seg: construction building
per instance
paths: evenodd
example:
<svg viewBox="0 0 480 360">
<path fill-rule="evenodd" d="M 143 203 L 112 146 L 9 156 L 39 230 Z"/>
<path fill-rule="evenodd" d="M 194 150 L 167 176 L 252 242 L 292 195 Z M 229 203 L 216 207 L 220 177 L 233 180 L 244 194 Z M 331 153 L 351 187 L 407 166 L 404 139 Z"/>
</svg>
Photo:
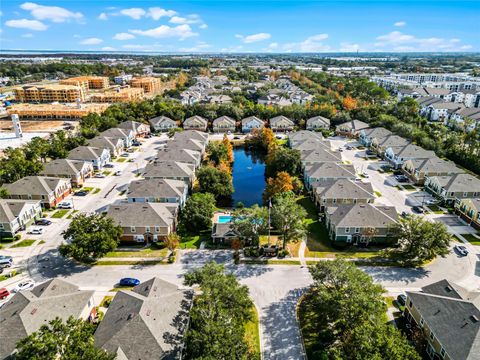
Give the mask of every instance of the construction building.
<svg viewBox="0 0 480 360">
<path fill-rule="evenodd" d="M 20 102 L 70 102 L 85 101 L 85 92 L 82 87 L 71 85 L 46 84 L 44 85 L 26 85 L 15 87 L 14 90 L 15 99 Z"/>
<path fill-rule="evenodd" d="M 102 93 L 97 93 L 92 95 L 90 99 L 92 102 L 99 103 L 111 103 L 126 102 L 135 101 L 143 99 L 144 93 L 143 88 L 118 88 L 118 89 L 106 91 Z"/>
<path fill-rule="evenodd" d="M 85 92 L 89 90 L 96 89 L 104 89 L 109 87 L 109 81 L 108 77 L 94 76 L 80 76 L 78 77 L 74 77 L 66 79 L 60 80 L 60 84 L 69 85 L 79 86 L 83 88 Z"/>
<path fill-rule="evenodd" d="M 160 93 L 163 89 L 162 82 L 160 78 L 150 77 L 141 77 L 137 78 L 133 78 L 130 84 L 132 88 L 143 88 L 145 94 L 155 94 Z"/>
<path fill-rule="evenodd" d="M 88 104 L 83 104 L 80 106 L 76 105 L 52 104 L 16 104 L 6 108 L 9 115 L 17 114 L 20 119 L 25 120 L 77 120 L 91 113 L 95 113 L 100 114 L 104 112 L 109 105 L 105 103 L 97 104 L 90 103 Z"/>
</svg>

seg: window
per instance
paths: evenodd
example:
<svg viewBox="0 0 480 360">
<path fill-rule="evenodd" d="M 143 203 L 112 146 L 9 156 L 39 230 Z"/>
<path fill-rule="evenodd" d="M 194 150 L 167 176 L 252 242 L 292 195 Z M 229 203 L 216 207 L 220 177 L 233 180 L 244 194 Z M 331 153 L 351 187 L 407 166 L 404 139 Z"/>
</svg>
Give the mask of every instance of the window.
<svg viewBox="0 0 480 360">
<path fill-rule="evenodd" d="M 346 227 L 348 228 L 345 228 L 345 232 L 348 233 L 350 232 L 350 228 Z"/>
<path fill-rule="evenodd" d="M 440 354 L 442 357 L 443 359 L 445 356 L 446 352 L 444 348 L 442 346 L 440 353 Z"/>
<path fill-rule="evenodd" d="M 360 232 L 360 228 L 355 228 L 355 233 L 359 233 Z"/>
<path fill-rule="evenodd" d="M 423 326 L 424 325 L 424 321 L 423 317 L 421 317 L 420 322 L 420 326 Z"/>
<path fill-rule="evenodd" d="M 135 226 L 131 226 L 131 232 L 134 233 L 136 232 L 136 230 Z"/>
<path fill-rule="evenodd" d="M 149 233 L 150 231 L 150 227 L 148 226 L 145 227 L 145 232 Z"/>
<path fill-rule="evenodd" d="M 429 335 L 430 339 L 430 340 L 434 341 L 435 337 L 434 333 L 432 332 L 434 331 L 430 331 L 430 337 Z"/>
<path fill-rule="evenodd" d="M 413 304 L 414 303 L 410 300 L 409 299 L 408 307 L 410 307 L 411 308 Z"/>
<path fill-rule="evenodd" d="M 156 233 L 160 232 L 160 227 L 159 226 L 155 226 L 155 232 L 158 232 Z"/>
</svg>

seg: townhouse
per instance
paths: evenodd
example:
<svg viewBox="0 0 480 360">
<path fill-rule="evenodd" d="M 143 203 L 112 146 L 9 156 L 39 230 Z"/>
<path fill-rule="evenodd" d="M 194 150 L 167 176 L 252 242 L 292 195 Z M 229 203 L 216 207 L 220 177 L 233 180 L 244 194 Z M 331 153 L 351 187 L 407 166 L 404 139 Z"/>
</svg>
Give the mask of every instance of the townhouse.
<svg viewBox="0 0 480 360">
<path fill-rule="evenodd" d="M 44 208 L 51 208 L 55 206 L 71 193 L 71 183 L 69 179 L 43 176 L 27 176 L 12 183 L 3 185 L 7 192 L 7 199 L 39 200 Z"/>
<path fill-rule="evenodd" d="M 110 217 L 118 225 L 122 228 L 121 241 L 128 242 L 145 242 L 146 244 L 163 240 L 172 232 L 176 231 L 178 209 L 179 205 L 176 203 L 159 203 L 155 202 L 137 203 L 132 202 L 125 204 L 109 205 L 106 216 Z"/>
<path fill-rule="evenodd" d="M 327 148 L 321 147 L 315 150 L 301 150 L 301 156 L 300 154 L 302 166 L 305 169 L 313 165 L 320 163 L 342 163 L 342 158 L 338 155 Z"/>
<path fill-rule="evenodd" d="M 94 169 L 93 164 L 90 162 L 79 160 L 61 159 L 57 159 L 46 163 L 43 170 L 40 173 L 40 175 L 48 177 L 66 178 L 70 179 L 72 187 L 81 187 L 84 183 L 86 178 L 88 178 L 93 175 Z"/>
<path fill-rule="evenodd" d="M 378 155 L 384 157 L 386 150 L 390 148 L 393 152 L 396 148 L 400 149 L 410 144 L 410 141 L 397 135 L 392 135 L 382 138 L 372 138 L 371 148 L 376 151 Z"/>
<path fill-rule="evenodd" d="M 365 129 L 361 130 L 359 134 L 359 140 L 360 144 L 366 147 L 370 147 L 374 143 L 378 144 L 381 140 L 385 139 L 392 135 L 393 135 L 392 132 L 382 127 L 375 127 L 377 128 L 373 128 Z"/>
<path fill-rule="evenodd" d="M 480 231 L 480 198 L 465 198 L 467 199 L 462 199 L 457 203 L 455 205 L 455 212 L 465 221 L 471 226 L 476 229 Z"/>
<path fill-rule="evenodd" d="M 33 222 L 41 217 L 42 213 L 42 208 L 39 200 L 30 200 L 0 199 L 0 237 L 13 237 L 18 231 L 26 229 Z"/>
<path fill-rule="evenodd" d="M 331 125 L 330 119 L 320 116 L 317 116 L 307 119 L 306 124 L 306 129 L 309 130 L 315 131 L 316 130 L 324 129 L 328 130 L 330 127 L 330 123 Z"/>
<path fill-rule="evenodd" d="M 146 135 L 150 134 L 150 126 L 147 124 L 135 121 L 124 121 L 117 126 L 117 128 L 122 129 L 133 132 L 134 137 L 142 137 Z"/>
<path fill-rule="evenodd" d="M 83 161 L 88 162 L 92 164 L 95 170 L 101 170 L 107 163 L 111 161 L 111 157 L 110 152 L 107 148 L 101 148 L 89 146 L 80 146 L 73 149 L 68 153 L 67 159 L 72 160 Z"/>
<path fill-rule="evenodd" d="M 135 137 L 133 130 L 127 129 L 114 128 L 110 128 L 110 129 L 104 131 L 100 133 L 101 136 L 117 138 L 121 138 L 124 142 L 124 146 L 125 148 L 129 148 L 132 144 L 133 141 Z"/>
<path fill-rule="evenodd" d="M 242 128 L 242 132 L 244 133 L 248 133 L 252 131 L 254 129 L 262 129 L 264 126 L 264 121 L 255 116 L 251 116 L 241 120 Z"/>
<path fill-rule="evenodd" d="M 188 150 L 198 152 L 203 155 L 205 152 L 207 143 L 200 140 L 195 139 L 191 138 L 175 138 L 172 140 L 168 141 L 165 148 L 174 151 Z"/>
<path fill-rule="evenodd" d="M 151 119 L 149 121 L 151 128 L 156 132 L 166 132 L 170 130 L 170 129 L 174 129 L 178 127 L 177 123 L 176 122 L 170 118 L 162 115 Z"/>
<path fill-rule="evenodd" d="M 187 198 L 188 192 L 188 186 L 184 181 L 168 179 L 147 179 L 145 180 L 136 180 L 131 182 L 128 187 L 127 198 L 129 203 L 145 203 L 149 202 L 168 203 L 178 204 L 180 208 L 183 208 Z"/>
<path fill-rule="evenodd" d="M 231 118 L 227 116 L 222 116 L 220 117 L 219 117 L 213 121 L 213 131 L 216 133 L 234 132 L 235 132 L 236 128 L 236 121 Z"/>
<path fill-rule="evenodd" d="M 369 125 L 359 120 L 351 120 L 336 126 L 336 133 L 345 136 L 353 137 L 357 137 L 360 131 L 369 128 Z"/>
<path fill-rule="evenodd" d="M 480 196 L 480 180 L 472 175 L 464 173 L 454 174 L 454 175 L 426 177 L 424 189 L 429 192 L 442 201 L 448 204 L 452 204 L 459 201 L 464 198 L 475 198 Z"/>
<path fill-rule="evenodd" d="M 145 179 L 166 179 L 179 180 L 183 181 L 188 184 L 189 187 L 191 187 L 195 178 L 195 170 L 193 165 L 174 161 L 154 161 L 146 165 L 143 175 Z"/>
<path fill-rule="evenodd" d="M 331 145 L 330 141 L 321 139 L 322 138 L 312 138 L 301 141 L 294 141 L 294 143 L 292 147 L 293 148 L 300 151 L 309 151 L 319 149 L 323 149 L 331 152 Z"/>
<path fill-rule="evenodd" d="M 208 126 L 208 121 L 202 117 L 197 115 L 195 115 L 186 119 L 185 119 L 182 125 L 185 130 L 189 130 L 206 131 Z"/>
<path fill-rule="evenodd" d="M 295 125 L 293 121 L 286 117 L 282 115 L 270 119 L 269 124 L 270 124 L 270 128 L 275 132 L 279 132 L 292 131 Z"/>
<path fill-rule="evenodd" d="M 320 211 L 323 212 L 327 207 L 345 204 L 370 203 L 374 203 L 375 195 L 371 183 L 367 183 L 356 181 L 346 178 L 339 178 L 330 182 L 316 183 L 318 186 L 313 187 L 313 197 L 316 204 Z"/>
<path fill-rule="evenodd" d="M 398 216 L 394 206 L 375 205 L 368 203 L 362 204 L 340 205 L 327 207 L 325 213 L 325 220 L 328 233 L 333 242 L 358 245 L 363 245 L 384 243 L 388 243 L 391 239 L 391 226 L 398 221 Z"/>
<path fill-rule="evenodd" d="M 100 135 L 88 140 L 88 146 L 107 149 L 109 150 L 111 159 L 119 156 L 123 152 L 124 146 L 124 142 L 121 138 L 117 137 L 116 138 L 110 137 L 106 137 Z"/>
<path fill-rule="evenodd" d="M 306 140 L 313 139 L 322 140 L 324 139 L 323 135 L 319 132 L 317 132 L 306 130 L 301 130 L 289 134 L 288 137 L 288 143 L 291 148 L 295 148 L 298 144 Z"/>
<path fill-rule="evenodd" d="M 452 175 L 462 173 L 464 171 L 457 167 L 454 162 L 448 161 L 435 156 L 430 158 L 412 159 L 407 160 L 403 163 L 402 168 L 403 172 L 415 183 L 421 186 L 424 182 L 426 177 L 443 176 Z"/>
<path fill-rule="evenodd" d="M 187 140 L 192 139 L 198 141 L 204 145 L 208 144 L 208 139 L 209 135 L 207 133 L 199 131 L 193 130 L 185 130 L 187 131 L 183 131 L 175 133 L 173 140 Z"/>
<path fill-rule="evenodd" d="M 422 287 L 420 291 L 406 291 L 407 299 L 403 316 L 410 326 L 422 333 L 426 342 L 426 352 L 431 359 L 459 360 L 473 360 L 479 358 L 480 338 L 480 312 L 479 305 L 480 293 L 469 291 L 448 280 L 441 280 L 432 284 Z"/>
<path fill-rule="evenodd" d="M 449 112 L 455 112 L 465 108 L 462 104 L 455 103 L 442 101 L 440 102 L 436 102 L 429 105 L 424 109 L 424 115 L 428 120 L 433 121 L 443 121 L 449 118 Z"/>
<path fill-rule="evenodd" d="M 419 146 L 413 144 L 409 144 L 402 147 L 388 147 L 384 154 L 384 158 L 391 164 L 393 168 L 397 169 L 401 168 L 404 162 L 408 160 L 421 159 L 427 159 L 432 158 L 436 156 L 433 151 L 426 150 Z"/>
<path fill-rule="evenodd" d="M 78 286 L 57 278 L 46 282 L 36 286 L 32 289 L 15 293 L 0 309 L 0 337 L 2 346 L 0 346 L 0 359 L 8 359 L 15 350 L 18 342 L 29 335 L 39 330 L 40 328 L 56 318 L 66 322 L 70 316 L 76 319 L 91 320 L 96 317 L 96 312 L 94 304 L 94 291 L 88 290 L 80 290 Z"/>
<path fill-rule="evenodd" d="M 202 157 L 201 152 L 193 150 L 181 148 L 180 147 L 174 148 L 167 147 L 159 150 L 155 159 L 157 161 L 163 162 L 166 161 L 172 161 L 184 163 L 188 164 L 193 165 L 195 169 L 199 167 L 201 163 Z"/>
<path fill-rule="evenodd" d="M 116 293 L 104 317 L 94 334 L 95 345 L 109 352 L 117 355 L 117 359 L 129 360 L 148 359 L 182 359 L 183 339 L 189 321 L 189 313 L 193 300 L 193 291 L 189 289 L 179 289 L 173 284 L 155 277 L 136 286 L 131 290 L 123 290 Z"/>
<path fill-rule="evenodd" d="M 346 179 L 354 181 L 356 178 L 355 169 L 353 165 L 349 164 L 344 164 L 332 162 L 319 162 L 321 163 L 316 163 L 310 166 L 305 167 L 304 174 L 304 179 L 305 187 L 309 190 L 318 186 L 328 184 L 326 185 L 331 185 L 332 182 L 341 179 Z"/>
</svg>

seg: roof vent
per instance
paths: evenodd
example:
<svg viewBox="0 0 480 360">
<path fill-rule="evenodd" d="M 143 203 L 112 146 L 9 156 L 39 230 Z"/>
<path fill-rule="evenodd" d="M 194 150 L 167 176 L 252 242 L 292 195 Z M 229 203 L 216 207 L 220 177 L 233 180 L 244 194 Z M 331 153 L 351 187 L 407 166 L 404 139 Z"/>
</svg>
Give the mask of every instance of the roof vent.
<svg viewBox="0 0 480 360">
<path fill-rule="evenodd" d="M 145 291 L 148 291 L 150 287 L 149 286 L 148 284 L 145 288 Z"/>
<path fill-rule="evenodd" d="M 127 319 L 127 320 L 131 320 L 133 318 L 133 314 L 132 313 L 128 314 Z"/>
<path fill-rule="evenodd" d="M 472 322 L 477 323 L 475 322 L 479 322 L 479 320 L 477 316 L 475 315 L 473 315 L 469 318 L 471 318 Z"/>
<path fill-rule="evenodd" d="M 449 285 L 445 287 L 445 289 L 448 293 L 449 292 L 453 291 L 453 288 Z"/>
<path fill-rule="evenodd" d="M 147 310 L 146 315 L 149 316 L 150 316 L 151 310 Z"/>
<path fill-rule="evenodd" d="M 57 286 L 58 285 L 53 285 L 52 288 L 52 290 L 55 290 Z"/>
<path fill-rule="evenodd" d="M 35 308 L 31 311 L 31 315 L 34 315 L 36 313 L 37 309 L 38 308 Z"/>
</svg>

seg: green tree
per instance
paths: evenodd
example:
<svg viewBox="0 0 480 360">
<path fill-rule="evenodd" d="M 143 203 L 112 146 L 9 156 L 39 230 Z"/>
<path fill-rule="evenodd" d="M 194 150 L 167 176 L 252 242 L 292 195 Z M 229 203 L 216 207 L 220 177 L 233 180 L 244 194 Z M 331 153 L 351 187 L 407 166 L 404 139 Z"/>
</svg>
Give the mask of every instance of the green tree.
<svg viewBox="0 0 480 360">
<path fill-rule="evenodd" d="M 180 215 L 181 225 L 186 231 L 193 232 L 209 229 L 212 227 L 212 218 L 216 208 L 214 195 L 207 193 L 195 193 L 189 197 Z"/>
<path fill-rule="evenodd" d="M 268 211 L 266 207 L 261 207 L 256 204 L 249 208 L 238 208 L 233 214 L 232 222 L 234 227 L 245 241 L 253 244 L 258 245 L 260 235 L 266 233 L 268 229 Z"/>
<path fill-rule="evenodd" d="M 0 188 L 0 199 L 6 199 L 8 196 L 8 191 L 4 188 Z"/>
<path fill-rule="evenodd" d="M 209 161 L 210 161 L 216 166 L 217 166 L 222 162 L 229 162 L 229 155 L 228 148 L 222 142 L 216 141 L 210 141 L 207 146 L 206 150 Z"/>
<path fill-rule="evenodd" d="M 179 245 L 181 240 L 180 236 L 176 233 L 172 232 L 166 237 L 164 241 L 165 245 L 169 251 L 173 254 L 175 250 L 176 249 L 177 249 Z"/>
<path fill-rule="evenodd" d="M 27 159 L 25 152 L 22 148 L 10 148 L 10 147 L 4 150 L 4 157 L 0 161 L 0 183 L 12 183 L 26 176 L 38 175 L 43 168 L 43 164 L 36 159 L 32 160 Z"/>
<path fill-rule="evenodd" d="M 232 178 L 231 174 L 225 169 L 219 169 L 212 166 L 201 166 L 197 171 L 196 175 L 198 183 L 198 191 L 204 193 L 209 193 L 213 194 L 216 198 L 223 197 L 227 197 L 231 195 L 234 191 L 233 187 Z"/>
<path fill-rule="evenodd" d="M 25 152 L 27 159 L 35 161 L 39 159 L 41 162 L 45 163 L 50 149 L 49 141 L 43 138 L 39 137 L 34 137 L 25 147 Z"/>
<path fill-rule="evenodd" d="M 95 326 L 80 319 L 70 317 L 65 323 L 59 318 L 54 319 L 47 324 L 41 326 L 39 330 L 34 332 L 25 338 L 19 341 L 17 345 L 18 352 L 14 357 L 19 360 L 28 360 L 32 359 L 41 360 L 54 360 L 58 359 L 81 360 L 88 360 L 92 359 L 105 360 L 112 360 L 116 358 L 116 354 L 110 354 L 105 351 L 94 346 L 94 336 Z"/>
<path fill-rule="evenodd" d="M 87 263 L 93 262 L 98 259 L 106 255 L 107 253 L 116 249 L 120 241 L 120 237 L 122 233 L 122 228 L 114 223 L 113 219 L 99 214 L 80 214 L 74 217 L 67 230 L 62 233 L 64 238 L 68 243 L 60 245 L 59 250 L 62 255 L 67 257 L 71 257 L 76 260 Z"/>
<path fill-rule="evenodd" d="M 273 206 L 271 211 L 272 225 L 282 233 L 283 243 L 283 247 L 285 248 L 288 241 L 302 238 L 306 232 L 306 227 L 303 221 L 306 217 L 307 213 L 303 207 L 296 202 L 295 196 L 291 191 L 286 193 L 281 193 L 275 196 L 273 200 Z"/>
<path fill-rule="evenodd" d="M 185 336 L 186 344 L 186 359 L 251 359 L 245 337 L 245 323 L 251 319 L 251 309 L 253 304 L 250 298 L 248 289 L 245 285 L 241 285 L 233 274 L 226 274 L 223 265 L 212 262 L 185 275 L 185 285 L 189 286 L 198 285 L 201 289 L 201 294 L 196 297 L 190 313 L 190 326 Z"/>
<path fill-rule="evenodd" d="M 420 264 L 424 262 L 432 260 L 438 256 L 446 256 L 449 252 L 449 245 L 452 239 L 452 235 L 448 231 L 447 227 L 443 224 L 427 220 L 422 217 L 413 215 L 407 218 L 398 220 L 400 221 L 391 227 L 391 231 L 396 241 L 395 246 L 386 252 L 390 257 L 410 265 Z"/>
<path fill-rule="evenodd" d="M 292 176 L 296 176 L 300 175 L 301 169 L 301 164 L 300 151 L 295 149 L 291 149 L 283 147 L 276 147 L 271 151 L 270 151 L 266 159 L 266 175 L 270 177 L 274 176 L 280 172 L 286 172 Z"/>
</svg>

